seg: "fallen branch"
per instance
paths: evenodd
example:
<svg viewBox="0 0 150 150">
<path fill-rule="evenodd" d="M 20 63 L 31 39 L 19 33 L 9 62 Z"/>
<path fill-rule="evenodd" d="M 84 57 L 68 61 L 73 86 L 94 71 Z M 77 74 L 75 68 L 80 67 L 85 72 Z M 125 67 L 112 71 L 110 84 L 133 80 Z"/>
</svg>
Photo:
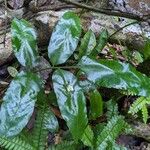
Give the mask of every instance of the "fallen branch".
<svg viewBox="0 0 150 150">
<path fill-rule="evenodd" d="M 134 14 L 125 12 L 115 11 L 114 10 L 112 11 L 113 10 L 101 9 L 95 8 L 91 6 L 85 5 L 87 4 L 82 4 L 74 1 L 68 0 L 58 0 L 61 2 L 65 2 L 65 3 L 74 5 L 80 8 L 82 8 L 87 9 L 87 10 L 96 12 L 101 13 L 107 15 L 122 17 L 123 17 L 136 20 L 139 21 L 148 21 L 146 20 L 150 19 L 150 14 L 141 16 Z"/>
</svg>

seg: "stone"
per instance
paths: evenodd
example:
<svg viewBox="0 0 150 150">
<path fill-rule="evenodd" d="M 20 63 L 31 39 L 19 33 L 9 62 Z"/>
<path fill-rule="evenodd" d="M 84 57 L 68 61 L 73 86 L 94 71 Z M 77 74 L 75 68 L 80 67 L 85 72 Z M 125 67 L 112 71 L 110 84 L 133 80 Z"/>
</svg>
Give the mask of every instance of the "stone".
<svg viewBox="0 0 150 150">
<path fill-rule="evenodd" d="M 3 44 L 2 42 L 0 45 L 0 65 L 2 65 L 6 62 L 7 62 L 8 59 L 12 59 L 10 58 L 12 55 L 12 48 L 11 39 L 11 35 L 12 34 L 8 33 L 7 32 L 6 37 Z"/>
<path fill-rule="evenodd" d="M 116 9 L 124 12 L 128 12 L 133 13 L 139 15 L 146 15 L 150 14 L 150 1 L 148 0 L 109 0 L 110 7 L 113 9 Z"/>
<path fill-rule="evenodd" d="M 11 5 L 11 8 L 15 9 L 15 10 L 23 7 L 24 1 L 25 0 L 8 0 L 7 2 L 10 7 Z"/>
</svg>

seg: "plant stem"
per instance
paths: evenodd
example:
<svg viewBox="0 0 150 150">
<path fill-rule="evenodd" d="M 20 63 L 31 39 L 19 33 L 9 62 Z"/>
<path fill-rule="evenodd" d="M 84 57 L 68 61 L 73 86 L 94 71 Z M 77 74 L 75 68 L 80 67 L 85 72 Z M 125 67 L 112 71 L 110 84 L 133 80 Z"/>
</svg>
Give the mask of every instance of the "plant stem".
<svg viewBox="0 0 150 150">
<path fill-rule="evenodd" d="M 40 69 L 35 71 L 35 72 L 39 72 L 51 69 L 78 69 L 80 67 L 78 66 L 51 66 L 51 67 Z"/>
<path fill-rule="evenodd" d="M 120 28 L 112 34 L 109 36 L 109 39 L 122 30 L 127 27 L 131 25 L 139 23 L 139 21 L 136 21 L 132 22 L 128 24 L 127 24 L 124 26 Z"/>
</svg>

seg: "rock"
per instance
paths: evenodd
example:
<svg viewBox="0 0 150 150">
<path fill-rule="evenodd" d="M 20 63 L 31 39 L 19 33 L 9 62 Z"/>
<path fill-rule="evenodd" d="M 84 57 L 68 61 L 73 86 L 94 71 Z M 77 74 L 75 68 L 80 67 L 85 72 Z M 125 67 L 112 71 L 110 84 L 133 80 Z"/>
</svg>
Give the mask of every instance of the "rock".
<svg viewBox="0 0 150 150">
<path fill-rule="evenodd" d="M 81 20 L 84 32 L 85 32 L 89 29 L 93 30 L 94 33 L 98 36 L 101 31 L 105 28 L 108 29 L 109 34 L 113 33 L 125 25 L 132 22 L 133 20 L 126 19 L 122 18 L 119 19 L 118 17 L 109 16 L 102 14 L 90 12 L 89 12 L 82 14 Z M 55 25 L 59 19 L 67 9 L 63 9 L 65 10 L 57 11 L 47 11 L 36 13 L 36 15 L 34 15 L 30 12 L 27 18 L 30 18 L 35 26 L 37 30 L 38 36 L 38 44 L 40 47 L 43 46 L 48 46 L 48 43 L 53 29 Z M 114 36 L 112 36 L 108 41 L 118 43 L 118 41 L 134 50 L 141 50 L 142 52 L 145 42 L 145 40 L 142 35 L 143 35 L 143 32 L 147 37 L 150 36 L 150 28 L 148 25 L 144 28 L 138 24 L 136 25 L 128 26 L 128 27 L 119 32 Z M 4 44 L 2 43 L 4 40 L 5 35 L 4 33 L 6 32 L 5 23 L 6 16 L 1 13 L 2 10 L 0 8 L 0 15 L 2 15 L 2 19 L 0 19 L 0 57 L 0 65 L 7 61 L 7 60 L 12 53 L 12 49 L 10 45 L 9 44 L 9 48 L 4 48 Z M 25 8 L 20 8 L 22 9 L 8 11 L 8 16 L 11 20 L 15 16 L 22 18 L 22 17 L 25 12 Z M 80 10 L 82 9 L 74 9 L 78 12 L 82 11 Z M 6 44 L 7 43 L 11 44 L 10 40 L 7 40 Z M 55 5 L 57 4 L 55 2 L 53 7 L 55 6 L 59 7 L 59 5 Z M 10 28 L 6 29 L 10 31 Z M 27 16 L 28 12 L 26 15 Z"/>
<path fill-rule="evenodd" d="M 24 0 L 8 0 L 7 2 L 10 7 L 16 10 L 17 9 L 21 8 L 22 6 L 23 8 Z"/>
<path fill-rule="evenodd" d="M 48 0 L 32 0 L 32 3 L 37 6 L 39 7 L 44 5 L 47 1 Z"/>
<path fill-rule="evenodd" d="M 9 60 L 12 59 L 12 49 L 11 40 L 11 36 L 9 32 L 8 34 L 7 32 L 6 37 L 3 44 L 2 42 L 0 45 L 0 67 L 2 65 Z"/>
<path fill-rule="evenodd" d="M 129 12 L 140 15 L 145 15 L 150 14 L 150 1 L 148 0 L 109 0 L 110 7 L 112 7 L 112 9 L 117 9 L 117 10 L 119 9 L 120 11 Z"/>
<path fill-rule="evenodd" d="M 59 19 L 64 13 L 64 11 L 57 11 L 59 12 L 51 11 L 44 11 L 46 12 L 41 12 L 37 14 L 37 16 L 34 21 L 34 24 L 37 29 L 38 37 L 38 45 L 42 46 L 47 45 L 48 45 L 49 40 L 54 27 L 56 24 L 56 23 Z"/>
<path fill-rule="evenodd" d="M 108 31 L 110 35 L 116 31 L 117 30 L 129 23 L 133 22 L 133 20 L 126 19 L 122 19 L 120 22 L 118 19 L 118 17 L 108 16 L 103 14 L 93 13 L 88 12 L 83 15 L 82 15 L 81 19 L 83 27 L 83 29 L 85 32 L 89 29 L 90 29 L 98 36 L 102 29 L 106 28 Z M 143 28 L 138 24 L 134 25 L 132 25 L 127 27 L 119 32 L 114 36 L 111 37 L 110 41 L 117 43 L 120 42 L 124 45 L 126 45 L 131 48 L 130 49 L 142 51 L 144 47 L 145 41 L 146 40 L 142 37 L 143 33 Z M 40 13 L 36 14 L 39 16 L 35 18 L 35 26 L 37 27 L 39 36 L 39 40 L 37 40 L 41 43 L 48 44 L 49 38 L 55 24 L 62 15 L 66 10 L 64 11 L 56 11 L 58 12 L 52 11 L 47 11 Z M 150 36 L 150 29 L 148 26 L 144 33 L 147 37 Z"/>
<path fill-rule="evenodd" d="M 49 14 L 49 13 L 42 12 L 37 15 L 39 16 L 35 18 L 34 24 L 37 30 L 38 34 L 38 45 L 43 46 L 48 44 L 49 40 L 52 30 L 55 25 L 55 24 L 58 19 L 59 18 L 54 18 L 54 16 L 52 20 Z"/>
<path fill-rule="evenodd" d="M 49 75 L 52 71 L 52 69 L 48 69 L 44 70 L 41 69 L 50 68 L 51 67 L 50 63 L 42 56 L 40 57 L 39 58 L 39 59 L 36 65 L 34 66 L 35 70 L 36 71 L 37 71 L 43 81 L 46 81 L 48 79 Z"/>
<path fill-rule="evenodd" d="M 137 120 L 133 122 L 133 121 L 134 120 L 130 121 L 130 124 L 133 130 L 134 131 L 130 134 L 132 134 L 137 137 L 140 137 L 144 139 L 149 142 L 150 142 L 150 125 L 149 124 L 145 124 L 137 121 Z"/>
</svg>

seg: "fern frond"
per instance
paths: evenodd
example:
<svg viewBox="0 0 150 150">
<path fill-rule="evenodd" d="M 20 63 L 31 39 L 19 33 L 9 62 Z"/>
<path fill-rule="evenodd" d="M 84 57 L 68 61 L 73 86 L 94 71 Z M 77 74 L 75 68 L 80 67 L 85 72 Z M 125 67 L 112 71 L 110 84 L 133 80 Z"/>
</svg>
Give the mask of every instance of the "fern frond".
<svg viewBox="0 0 150 150">
<path fill-rule="evenodd" d="M 106 101 L 107 111 L 106 115 L 108 120 L 109 120 L 114 116 L 118 116 L 119 112 L 118 111 L 118 107 L 117 103 L 113 100 L 109 100 L 107 103 Z"/>
<path fill-rule="evenodd" d="M 4 137 L 0 137 L 0 146 L 6 149 L 7 150 L 37 150 L 29 144 L 25 142 L 25 141 L 18 137 L 10 138 Z"/>
<path fill-rule="evenodd" d="M 106 150 L 107 146 L 108 146 L 109 142 L 115 141 L 115 140 L 119 135 L 121 133 L 124 131 L 125 131 L 126 128 L 128 128 L 128 124 L 125 122 L 123 117 L 121 116 L 114 116 L 114 118 L 113 116 L 111 120 L 110 120 L 102 131 L 100 135 L 98 136 L 96 144 L 97 150 Z"/>
<path fill-rule="evenodd" d="M 33 128 L 32 139 L 33 143 L 36 148 L 36 150 L 41 150 L 45 149 L 47 136 L 48 135 L 48 131 L 45 127 L 44 125 L 45 119 L 45 114 L 47 110 L 47 109 L 46 105 L 41 108 L 43 109 L 38 110 L 38 112 L 36 120 L 34 130 Z"/>
<path fill-rule="evenodd" d="M 146 105 L 144 105 L 141 110 L 142 112 L 143 120 L 146 125 L 148 118 L 148 111 Z"/>
<path fill-rule="evenodd" d="M 58 129 L 58 123 L 56 118 L 49 108 L 45 102 L 38 111 L 36 120 L 34 130 L 33 128 L 32 139 L 35 149 L 36 147 L 36 150 L 44 150 L 47 144 L 47 139 L 48 133 L 49 131 L 54 132 Z"/>
<path fill-rule="evenodd" d="M 129 110 L 129 114 L 130 112 L 133 116 L 134 115 L 139 111 L 142 111 L 142 116 L 144 123 L 146 123 L 148 118 L 148 111 L 146 106 L 148 105 L 146 104 L 150 104 L 150 98 L 140 97 L 131 105 L 131 106 Z"/>
<path fill-rule="evenodd" d="M 121 93 L 125 95 L 128 95 L 135 96 L 138 94 L 132 91 L 126 90 L 120 90 L 120 94 Z"/>
<path fill-rule="evenodd" d="M 140 97 L 135 101 L 134 102 L 131 106 L 129 110 L 129 114 L 130 113 L 133 115 L 137 113 L 138 111 L 142 109 L 142 108 L 146 103 L 146 98 L 142 97 Z"/>
<path fill-rule="evenodd" d="M 77 150 L 76 147 L 77 149 L 77 145 L 72 141 L 65 141 L 57 145 L 53 145 L 48 148 L 48 150 Z"/>
</svg>

